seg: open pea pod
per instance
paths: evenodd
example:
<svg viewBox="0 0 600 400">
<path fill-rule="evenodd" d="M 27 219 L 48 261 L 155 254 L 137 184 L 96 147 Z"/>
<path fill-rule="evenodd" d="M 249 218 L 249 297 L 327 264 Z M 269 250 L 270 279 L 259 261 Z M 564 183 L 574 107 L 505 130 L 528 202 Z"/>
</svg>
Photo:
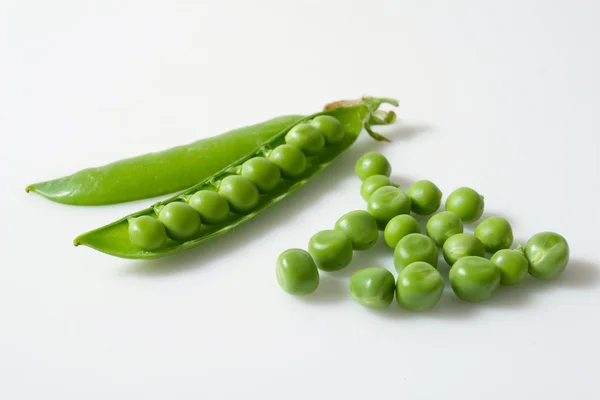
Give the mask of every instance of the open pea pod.
<svg viewBox="0 0 600 400">
<path fill-rule="evenodd" d="M 226 233 L 252 218 L 272 205 L 282 200 L 307 183 L 314 174 L 326 167 L 354 143 L 364 128 L 375 140 L 388 140 L 371 130 L 371 125 L 386 125 L 395 122 L 395 115 L 393 111 L 386 112 L 378 108 L 385 103 L 398 106 L 396 99 L 365 97 L 359 100 L 334 102 L 328 105 L 321 112 L 302 118 L 290 126 L 284 128 L 265 143 L 218 172 L 177 195 L 107 225 L 78 236 L 74 241 L 74 245 L 84 245 L 113 256 L 135 259 L 152 259 L 174 254 L 183 250 L 195 247 L 206 241 Z M 215 224 L 203 224 L 193 236 L 183 241 L 169 238 L 159 248 L 150 250 L 141 249 L 132 243 L 129 236 L 129 223 L 135 218 L 146 215 L 156 218 L 164 206 L 172 202 L 185 202 L 195 193 L 201 190 L 217 191 L 222 180 L 231 175 L 239 174 L 240 166 L 246 161 L 254 157 L 268 156 L 279 146 L 285 144 L 286 134 L 298 124 L 308 122 L 321 115 L 328 115 L 338 120 L 343 127 L 344 136 L 341 141 L 327 145 L 315 155 L 306 155 L 306 167 L 302 173 L 293 178 L 284 178 L 269 192 L 260 194 L 258 204 L 248 213 L 230 212 L 225 221 Z"/>
</svg>

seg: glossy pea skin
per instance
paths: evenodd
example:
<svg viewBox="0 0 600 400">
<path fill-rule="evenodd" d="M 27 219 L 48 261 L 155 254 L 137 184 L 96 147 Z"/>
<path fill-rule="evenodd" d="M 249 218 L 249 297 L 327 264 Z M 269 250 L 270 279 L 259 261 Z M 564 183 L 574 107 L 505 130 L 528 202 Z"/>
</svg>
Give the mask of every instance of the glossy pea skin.
<svg viewBox="0 0 600 400">
<path fill-rule="evenodd" d="M 485 204 L 484 203 L 484 198 L 479 193 L 472 189 L 467 187 L 461 187 L 451 193 L 446 200 L 445 207 L 447 211 L 452 211 L 459 215 L 463 222 L 468 223 L 473 222 L 479 219 L 483 213 Z"/>
<path fill-rule="evenodd" d="M 177 201 L 166 204 L 160 211 L 158 217 L 159 221 L 164 225 L 168 236 L 173 239 L 179 241 L 185 241 L 193 237 L 199 230 L 201 226 L 201 219 L 199 214 L 190 206 L 186 203 Z"/>
<path fill-rule="evenodd" d="M 501 279 L 500 283 L 503 285 L 514 285 L 519 283 L 524 279 L 527 274 L 529 265 L 527 259 L 521 251 L 506 249 L 501 249 L 492 256 L 490 260 L 497 267 L 498 267 L 501 273 Z"/>
<path fill-rule="evenodd" d="M 335 224 L 335 229 L 345 234 L 351 241 L 353 250 L 366 250 L 374 246 L 379 236 L 379 232 L 376 221 L 371 214 L 364 210 L 356 210 L 345 214 L 338 219 Z"/>
<path fill-rule="evenodd" d="M 192 195 L 188 200 L 188 204 L 198 212 L 201 218 L 201 220 L 207 224 L 216 224 L 224 222 L 227 218 L 229 214 L 229 204 L 226 199 L 216 192 L 209 190 L 200 190 Z"/>
<path fill-rule="evenodd" d="M 321 115 L 314 118 L 310 121 L 310 124 L 321 132 L 325 138 L 327 144 L 335 144 L 340 142 L 344 137 L 344 131 L 343 126 L 339 120 L 334 117 L 327 115 Z"/>
<path fill-rule="evenodd" d="M 163 246 L 166 241 L 167 237 L 166 231 L 164 226 L 160 221 L 150 216 L 145 215 L 131 219 L 128 226 L 129 239 L 133 245 L 145 250 L 154 250 Z"/>
<path fill-rule="evenodd" d="M 468 256 L 475 256 L 484 257 L 485 253 L 485 249 L 480 240 L 473 235 L 465 233 L 461 233 L 452 236 L 445 241 L 442 248 L 443 257 L 450 267 L 459 259 Z"/>
<path fill-rule="evenodd" d="M 278 283 L 283 290 L 289 294 L 301 296 L 309 294 L 313 292 L 317 289 L 320 280 L 318 270 L 316 265 L 310 254 L 306 251 L 302 249 L 294 249 L 287 249 L 279 255 L 276 264 L 276 275 Z"/>
<path fill-rule="evenodd" d="M 274 189 L 281 179 L 281 171 L 273 162 L 266 158 L 262 157 L 253 157 L 242 164 L 241 171 L 241 175 L 247 178 L 256 185 L 260 192 L 266 193 Z"/>
<path fill-rule="evenodd" d="M 403 308 L 410 311 L 424 311 L 433 308 L 439 301 L 442 295 L 444 288 L 444 279 L 438 270 L 431 265 L 425 262 L 414 262 L 405 267 L 399 272 L 396 285 L 396 302 Z"/>
<path fill-rule="evenodd" d="M 367 178 L 374 175 L 378 175 L 391 176 L 391 165 L 385 156 L 378 152 L 368 152 L 361 156 L 357 161 L 355 165 L 355 173 L 363 181 Z"/>
<path fill-rule="evenodd" d="M 259 193 L 258 189 L 248 178 L 238 175 L 230 175 L 223 179 L 219 187 L 219 194 L 228 201 L 232 210 L 239 213 L 246 213 L 257 207 L 259 200 Z"/>
<path fill-rule="evenodd" d="M 394 297 L 395 287 L 395 280 L 393 274 L 385 268 L 375 266 L 366 268 L 356 271 L 352 276 L 349 285 L 351 295 L 354 301 L 366 307 L 376 309 L 386 309 L 392 302 Z"/>
<path fill-rule="evenodd" d="M 394 217 L 398 215 L 410 213 L 411 205 L 410 199 L 406 193 L 395 187 L 391 186 L 385 186 L 376 190 L 370 197 L 367 203 L 367 211 L 373 216 L 377 222 L 379 229 L 384 230 L 389 221 Z"/>
<path fill-rule="evenodd" d="M 512 245 L 514 238 L 512 228 L 509 222 L 505 218 L 494 216 L 486 219 L 479 223 L 475 231 L 475 235 L 483 244 L 487 252 L 494 253 L 502 249 L 507 249 Z"/>
<path fill-rule="evenodd" d="M 397 244 L 394 250 L 394 265 L 398 273 L 401 271 L 407 266 L 415 262 L 420 261 L 425 262 L 435 267 L 438 265 L 438 250 L 432 239 L 420 233 L 412 233 L 402 238 Z"/>
<path fill-rule="evenodd" d="M 452 289 L 459 299 L 470 302 L 478 302 L 486 300 L 492 297 L 499 286 L 501 279 L 501 271 L 491 261 L 485 258 L 476 256 L 467 256 L 458 260 L 451 268 L 449 274 L 449 278 Z"/>
<path fill-rule="evenodd" d="M 568 263 L 570 255 L 570 249 L 568 243 L 564 237 L 559 234 L 552 232 L 541 232 L 534 235 L 527 241 L 524 252 L 529 262 L 529 272 L 533 277 L 543 280 L 549 280 L 558 277 L 565 269 Z"/>
<path fill-rule="evenodd" d="M 315 234 L 310 238 L 308 246 L 308 251 L 319 269 L 325 271 L 337 271 L 349 265 L 352 259 L 353 254 L 352 243 L 348 237 L 343 232 L 336 230 L 323 230 Z"/>
<path fill-rule="evenodd" d="M 295 126 L 286 134 L 285 139 L 286 144 L 293 146 L 301 150 L 308 155 L 312 155 L 317 154 L 322 151 L 325 145 L 325 137 L 319 130 L 312 125 L 307 123 L 300 123 Z"/>
<path fill-rule="evenodd" d="M 426 225 L 426 234 L 435 242 L 437 246 L 442 247 L 446 240 L 450 237 L 457 234 L 463 233 L 464 231 L 463 223 L 460 217 L 455 213 L 451 211 L 443 211 L 430 217 Z"/>
<path fill-rule="evenodd" d="M 385 186 L 390 186 L 397 187 L 397 185 L 393 184 L 389 177 L 384 175 L 374 175 L 365 179 L 361 184 L 360 193 L 363 200 L 368 201 L 372 194 L 378 189 Z"/>
<path fill-rule="evenodd" d="M 276 147 L 269 155 L 269 160 L 273 162 L 281 171 L 283 178 L 290 179 L 300 176 L 307 169 L 307 159 L 301 150 L 291 145 L 284 144 Z"/>
<path fill-rule="evenodd" d="M 432 182 L 428 180 L 421 180 L 410 186 L 406 193 L 411 201 L 411 210 L 418 215 L 430 215 L 437 211 L 441 205 L 442 193 L 440 189 Z"/>
<path fill-rule="evenodd" d="M 404 237 L 412 233 L 421 233 L 421 229 L 417 220 L 409 214 L 402 214 L 391 219 L 386 226 L 384 230 L 384 240 L 388 247 L 394 249 L 399 241 Z"/>
</svg>

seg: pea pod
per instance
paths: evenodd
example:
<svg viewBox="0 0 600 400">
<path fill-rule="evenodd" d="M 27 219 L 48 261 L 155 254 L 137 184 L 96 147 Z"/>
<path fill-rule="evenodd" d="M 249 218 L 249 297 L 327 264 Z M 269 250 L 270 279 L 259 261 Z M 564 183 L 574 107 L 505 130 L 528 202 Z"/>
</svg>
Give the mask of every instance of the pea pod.
<svg viewBox="0 0 600 400">
<path fill-rule="evenodd" d="M 364 128 L 375 140 L 388 140 L 373 131 L 370 126 L 388 124 L 395 122 L 395 114 L 391 110 L 387 115 L 377 109 L 384 103 L 398 106 L 395 99 L 366 97 L 359 100 L 332 103 L 326 106 L 323 111 L 300 119 L 294 124 L 283 129 L 262 145 L 230 165 L 209 177 L 203 179 L 192 187 L 168 199 L 109 224 L 78 236 L 74 241 L 74 245 L 84 245 L 113 256 L 136 259 L 152 259 L 174 254 L 183 250 L 195 247 L 202 243 L 226 233 L 252 218 L 270 206 L 282 200 L 304 185 L 316 173 L 326 167 L 354 143 Z M 343 127 L 344 137 L 338 142 L 329 144 L 319 153 L 306 156 L 306 166 L 301 174 L 282 176 L 281 180 L 271 191 L 259 194 L 259 200 L 250 211 L 231 211 L 225 221 L 214 224 L 203 224 L 195 235 L 185 240 L 175 240 L 168 238 L 160 248 L 148 249 L 141 249 L 131 242 L 128 231 L 129 222 L 140 216 L 156 217 L 167 204 L 178 201 L 186 202 L 196 193 L 203 190 L 218 191 L 222 181 L 231 175 L 239 174 L 243 163 L 251 158 L 259 156 L 268 156 L 279 146 L 290 146 L 285 143 L 285 135 L 298 123 L 308 123 L 319 115 L 328 115 L 337 119 Z"/>
</svg>

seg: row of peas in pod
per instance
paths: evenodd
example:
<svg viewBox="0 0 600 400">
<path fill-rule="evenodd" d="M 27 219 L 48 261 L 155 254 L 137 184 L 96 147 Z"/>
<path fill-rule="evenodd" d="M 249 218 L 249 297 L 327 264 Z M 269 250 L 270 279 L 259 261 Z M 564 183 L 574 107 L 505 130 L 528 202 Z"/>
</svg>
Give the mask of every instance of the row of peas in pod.
<svg viewBox="0 0 600 400">
<path fill-rule="evenodd" d="M 292 249 L 284 251 L 277 260 L 276 271 L 279 284 L 286 292 L 297 295 L 306 295 L 316 290 L 319 282 L 319 271 L 337 270 L 350 265 L 353 250 L 368 250 L 376 243 L 381 230 L 386 244 L 393 252 L 393 261 L 397 276 L 381 266 L 372 266 L 355 271 L 350 280 L 349 291 L 356 302 L 370 308 L 388 308 L 394 298 L 402 308 L 413 311 L 423 311 L 435 307 L 441 298 L 446 283 L 437 267 L 440 249 L 446 263 L 450 266 L 449 279 L 452 291 L 459 299 L 470 302 L 480 302 L 491 298 L 501 285 L 517 285 L 529 274 L 538 279 L 546 280 L 555 278 L 563 272 L 569 261 L 569 246 L 565 238 L 555 232 L 541 232 L 532 236 L 525 245 L 512 249 L 514 238 L 512 227 L 504 217 L 492 216 L 477 223 L 473 234 L 464 232 L 464 225 L 477 222 L 482 217 L 485 205 L 484 197 L 471 188 L 463 187 L 454 190 L 447 198 L 441 212 L 443 192 L 432 182 L 427 180 L 418 181 L 404 191 L 390 179 L 392 165 L 381 153 L 369 152 L 360 157 L 355 166 L 355 172 L 362 181 L 359 194 L 367 203 L 366 210 L 355 210 L 342 216 L 336 223 L 334 229 L 318 232 L 309 241 L 308 250 Z M 427 219 L 424 233 L 414 215 Z"/>
<path fill-rule="evenodd" d="M 156 250 L 163 246 L 168 238 L 175 241 L 182 242 L 193 239 L 199 234 L 202 225 L 216 225 L 225 223 L 232 213 L 247 214 L 257 207 L 261 200 L 261 195 L 273 191 L 282 180 L 292 180 L 301 176 L 309 166 L 308 157 L 316 155 L 325 150 L 326 146 L 338 143 L 343 140 L 345 133 L 342 125 L 336 118 L 326 115 L 320 115 L 307 122 L 296 124 L 285 136 L 285 143 L 256 155 L 209 184 L 204 188 L 190 195 L 182 196 L 181 201 L 174 201 L 156 208 L 156 217 L 146 215 L 130 219 L 128 227 L 129 239 L 133 245 L 145 250 Z"/>
</svg>

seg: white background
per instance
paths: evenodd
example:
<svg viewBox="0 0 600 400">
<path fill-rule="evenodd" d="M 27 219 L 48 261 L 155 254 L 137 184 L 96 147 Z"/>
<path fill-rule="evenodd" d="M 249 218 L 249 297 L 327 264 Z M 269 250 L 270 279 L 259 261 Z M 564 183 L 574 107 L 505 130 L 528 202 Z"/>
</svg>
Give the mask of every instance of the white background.
<svg viewBox="0 0 600 400">
<path fill-rule="evenodd" d="M 0 16 L 2 106 L 0 112 L 2 198 L 0 300 L 0 399 L 184 399 L 271 398 L 294 399 L 434 398 L 463 399 L 588 399 L 597 397 L 600 348 L 599 164 L 600 106 L 600 3 L 596 1 L 218 1 L 3 1 Z M 394 139 L 392 144 L 378 144 L 365 135 L 337 162 L 294 195 L 232 233 L 185 254 L 150 262 L 126 261 L 72 245 L 73 237 L 150 204 L 156 199 L 108 207 L 75 207 L 56 204 L 24 191 L 25 185 L 128 157 L 181 144 L 287 113 L 312 114 L 329 101 L 366 95 L 397 97 L 400 123 L 380 131 Z M 387 313 L 375 313 L 354 304 L 346 287 L 350 272 L 372 264 L 392 268 L 392 256 L 382 243 L 356 256 L 349 269 L 323 278 L 319 291 L 302 300 L 285 294 L 275 282 L 274 261 L 288 247 L 305 247 L 311 234 L 330 227 L 343 212 L 364 207 L 352 165 L 363 152 L 374 149 L 383 152 L 392 162 L 394 179 L 405 187 L 417 179 L 432 179 L 447 194 L 458 186 L 471 186 L 486 196 L 486 215 L 503 215 L 511 220 L 517 239 L 523 241 L 536 232 L 548 229 L 563 234 L 571 244 L 572 261 L 564 275 L 550 283 L 532 282 L 499 291 L 493 300 L 475 305 L 459 302 L 448 289 L 436 310 L 422 314 L 403 313 L 394 302 Z"/>
</svg>

